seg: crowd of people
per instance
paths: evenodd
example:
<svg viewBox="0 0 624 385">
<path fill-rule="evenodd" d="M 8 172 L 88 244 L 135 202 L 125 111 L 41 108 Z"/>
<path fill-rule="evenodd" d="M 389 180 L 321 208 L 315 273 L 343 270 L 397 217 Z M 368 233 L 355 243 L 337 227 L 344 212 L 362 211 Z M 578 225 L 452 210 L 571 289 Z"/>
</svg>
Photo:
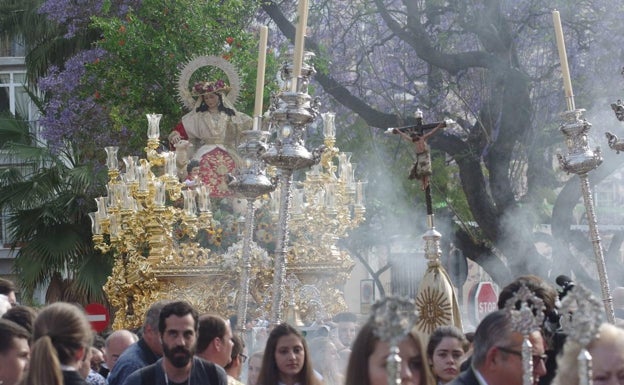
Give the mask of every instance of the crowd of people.
<svg viewBox="0 0 624 385">
<path fill-rule="evenodd" d="M 94 334 L 82 307 L 60 301 L 37 309 L 17 304 L 13 282 L 0 279 L 0 301 L 5 305 L 0 322 L 0 384 L 5 385 L 187 385 L 196 384 L 221 385 L 388 385 L 388 358 L 391 354 L 390 342 L 380 339 L 375 317 L 361 323 L 354 313 L 340 313 L 317 328 L 299 328 L 285 323 L 265 327 L 266 334 L 258 333 L 254 341 L 249 341 L 250 331 L 239 333 L 226 317 L 216 314 L 199 314 L 189 302 L 166 300 L 155 302 L 145 314 L 143 326 L 138 331 L 116 330 L 100 335 Z M 452 325 L 440 326 L 429 335 L 408 329 L 397 345 L 400 359 L 398 376 L 402 385 L 520 385 L 524 383 L 523 348 L 529 338 L 532 360 L 531 377 L 535 385 L 575 385 L 588 382 L 579 377 L 577 358 L 584 347 L 594 359 L 591 379 L 595 385 L 624 384 L 624 329 L 608 323 L 600 324 L 597 335 L 586 347 L 566 338 L 557 324 L 558 291 L 537 276 L 522 276 L 502 289 L 499 298 L 499 310 L 487 314 L 472 333 L 466 333 Z M 526 334 L 516 329 L 508 308 L 509 301 L 522 286 L 543 302 L 544 322 L 541 328 Z"/>
</svg>

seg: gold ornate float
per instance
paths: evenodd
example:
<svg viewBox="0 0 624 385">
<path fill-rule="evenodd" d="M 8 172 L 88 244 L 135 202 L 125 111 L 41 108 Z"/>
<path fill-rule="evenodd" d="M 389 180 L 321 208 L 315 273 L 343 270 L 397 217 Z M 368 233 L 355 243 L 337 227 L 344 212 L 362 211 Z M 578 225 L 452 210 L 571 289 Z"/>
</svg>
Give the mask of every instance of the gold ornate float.
<svg viewBox="0 0 624 385">
<path fill-rule="evenodd" d="M 104 288 L 114 313 L 113 329 L 141 327 L 145 311 L 155 301 L 161 299 L 183 299 L 189 301 L 201 312 L 210 312 L 228 316 L 236 314 L 243 268 L 241 238 L 229 245 L 224 244 L 223 231 L 238 224 L 215 218 L 217 211 L 223 210 L 224 202 L 212 202 L 204 185 L 188 188 L 177 177 L 175 152 L 158 152 L 160 115 L 150 114 L 148 118 L 148 140 L 145 160 L 126 156 L 120 169 L 115 146 L 106 148 L 109 180 L 107 197 L 96 198 L 98 211 L 91 213 L 94 246 L 103 253 L 111 252 L 114 257 L 113 271 Z M 315 320 L 322 313 L 329 316 L 346 309 L 342 289 L 354 264 L 350 256 L 336 247 L 336 242 L 364 220 L 364 206 L 362 196 L 362 183 L 354 180 L 352 166 L 347 155 L 335 148 L 333 135 L 325 138 L 326 149 L 319 164 L 307 172 L 304 179 L 295 183 L 291 223 L 292 241 L 287 255 L 288 277 L 295 277 L 289 291 L 293 294 L 282 299 L 285 308 L 297 306 L 304 322 Z M 271 305 L 273 274 L 273 260 L 269 256 L 276 218 L 275 208 L 279 206 L 270 196 L 258 198 L 257 230 L 255 236 L 257 243 L 252 241 L 250 284 L 248 302 L 249 318 L 266 318 Z"/>
</svg>

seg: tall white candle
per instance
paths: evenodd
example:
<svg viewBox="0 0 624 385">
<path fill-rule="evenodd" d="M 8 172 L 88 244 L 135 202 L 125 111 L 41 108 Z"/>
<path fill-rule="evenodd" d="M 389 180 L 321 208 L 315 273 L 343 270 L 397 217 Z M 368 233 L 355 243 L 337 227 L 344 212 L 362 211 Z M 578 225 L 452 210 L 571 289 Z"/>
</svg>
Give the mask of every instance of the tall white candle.
<svg viewBox="0 0 624 385">
<path fill-rule="evenodd" d="M 564 91 L 569 110 L 574 110 L 574 102 L 570 74 L 568 64 L 566 51 L 560 15 L 558 11 L 554 10 L 552 13 L 556 40 L 560 61 L 564 85 Z"/>
<path fill-rule="evenodd" d="M 297 82 L 298 77 L 301 75 L 301 71 L 303 60 L 305 37 L 307 27 L 308 7 L 308 0 L 299 0 L 298 9 L 298 21 L 296 30 L 294 51 L 293 56 L 293 72 L 291 82 L 291 91 L 296 92 Z"/>
<path fill-rule="evenodd" d="M 262 116 L 263 102 L 263 95 L 265 75 L 266 57 L 268 34 L 268 26 L 260 26 L 260 34 L 259 49 L 257 69 L 256 89 L 255 98 L 254 113 L 254 117 Z"/>
</svg>

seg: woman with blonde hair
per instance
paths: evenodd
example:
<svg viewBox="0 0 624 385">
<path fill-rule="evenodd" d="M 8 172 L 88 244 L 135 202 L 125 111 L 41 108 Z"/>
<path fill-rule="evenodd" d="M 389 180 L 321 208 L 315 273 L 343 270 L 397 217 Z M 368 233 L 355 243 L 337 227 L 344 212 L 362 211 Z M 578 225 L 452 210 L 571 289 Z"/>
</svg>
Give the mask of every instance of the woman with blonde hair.
<svg viewBox="0 0 624 385">
<path fill-rule="evenodd" d="M 248 360 L 247 377 L 247 381 L 246 385 L 257 385 L 257 382 L 261 367 L 264 353 L 263 351 L 257 351 L 250 355 Z"/>
<path fill-rule="evenodd" d="M 343 385 L 344 377 L 340 370 L 340 361 L 341 359 L 335 345 L 329 337 L 317 337 L 310 340 L 309 345 L 313 367 L 322 377 L 324 385 Z"/>
<path fill-rule="evenodd" d="M 93 339 L 93 334 L 89 323 L 84 312 L 76 306 L 68 303 L 58 302 L 47 306 L 40 311 L 35 320 L 33 328 L 33 339 L 31 347 L 31 356 L 29 368 L 22 385 L 86 385 L 85 381 L 78 372 L 87 350 L 91 346 Z"/>
<path fill-rule="evenodd" d="M 617 384 L 624 384 L 624 330 L 616 326 L 609 323 L 603 323 L 599 328 L 597 337 L 588 345 L 587 349 L 592 357 L 592 379 L 594 385 Z M 558 369 L 551 385 L 579 385 L 579 366 L 578 357 L 582 346 L 568 338 L 564 346 L 563 352 L 557 359 Z"/>
</svg>

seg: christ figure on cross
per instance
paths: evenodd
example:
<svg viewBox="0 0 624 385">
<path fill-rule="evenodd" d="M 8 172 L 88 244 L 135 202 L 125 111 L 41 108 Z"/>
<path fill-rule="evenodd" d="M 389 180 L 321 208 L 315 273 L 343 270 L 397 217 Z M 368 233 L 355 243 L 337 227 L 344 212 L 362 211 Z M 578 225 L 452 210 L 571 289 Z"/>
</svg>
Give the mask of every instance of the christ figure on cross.
<svg viewBox="0 0 624 385">
<path fill-rule="evenodd" d="M 415 130 L 408 133 L 396 128 L 392 132 L 399 135 L 414 144 L 416 152 L 416 160 L 409 174 L 409 179 L 419 179 L 422 184 L 422 189 L 426 190 L 429 185 L 429 179 L 432 174 L 432 170 L 430 150 L 427 140 L 438 131 L 446 126 L 446 122 L 441 122 L 425 134 L 424 130 Z"/>
</svg>

